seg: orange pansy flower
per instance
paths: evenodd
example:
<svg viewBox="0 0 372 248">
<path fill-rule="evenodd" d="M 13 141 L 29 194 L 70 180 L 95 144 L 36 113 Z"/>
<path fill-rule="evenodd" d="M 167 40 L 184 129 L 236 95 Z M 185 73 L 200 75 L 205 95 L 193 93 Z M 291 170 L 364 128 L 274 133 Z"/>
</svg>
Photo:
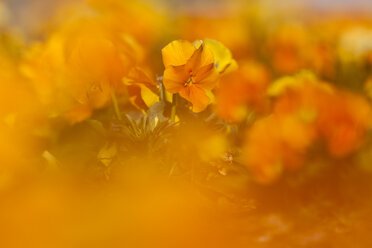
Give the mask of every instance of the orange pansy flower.
<svg viewBox="0 0 372 248">
<path fill-rule="evenodd" d="M 198 47 L 190 42 L 182 40 L 178 40 L 172 42 L 162 49 L 163 62 L 165 66 L 163 81 L 165 87 L 169 92 L 174 94 L 178 93 L 182 97 L 192 103 L 194 112 L 200 112 L 204 110 L 210 102 L 210 98 L 207 96 L 207 92 L 213 89 L 217 84 L 219 75 L 215 68 L 214 57 L 212 51 L 208 49 L 202 42 Z"/>
</svg>

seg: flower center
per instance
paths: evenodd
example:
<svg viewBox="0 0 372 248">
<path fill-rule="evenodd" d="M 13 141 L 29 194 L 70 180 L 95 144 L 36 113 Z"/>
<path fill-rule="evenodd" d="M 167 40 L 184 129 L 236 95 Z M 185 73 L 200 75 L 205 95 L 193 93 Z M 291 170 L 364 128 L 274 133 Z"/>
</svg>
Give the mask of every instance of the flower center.
<svg viewBox="0 0 372 248">
<path fill-rule="evenodd" d="M 185 82 L 184 86 L 190 86 L 193 82 L 194 84 L 194 79 L 192 76 L 187 80 L 189 81 Z"/>
</svg>

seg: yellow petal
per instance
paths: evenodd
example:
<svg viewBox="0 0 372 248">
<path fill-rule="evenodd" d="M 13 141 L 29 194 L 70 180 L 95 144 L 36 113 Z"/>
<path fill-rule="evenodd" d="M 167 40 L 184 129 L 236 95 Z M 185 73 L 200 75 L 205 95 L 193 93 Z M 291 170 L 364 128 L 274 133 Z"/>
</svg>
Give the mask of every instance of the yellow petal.
<svg viewBox="0 0 372 248">
<path fill-rule="evenodd" d="M 130 102 L 136 107 L 141 110 L 144 110 L 151 106 L 155 104 L 159 99 L 158 95 L 156 93 L 158 90 L 156 85 L 151 76 L 150 77 L 144 69 L 137 67 L 133 67 L 130 71 L 127 76 L 123 78 L 123 83 L 127 86 L 127 90 L 130 97 Z"/>
<path fill-rule="evenodd" d="M 192 56 L 196 49 L 194 45 L 191 42 L 183 40 L 177 40 L 170 43 L 162 49 L 162 53 L 163 61 L 165 68 L 169 67 L 170 66 L 176 66 L 185 65 L 190 58 Z"/>
<path fill-rule="evenodd" d="M 231 72 L 236 71 L 238 68 L 239 67 L 237 62 L 233 59 L 232 59 L 230 64 L 226 67 L 225 68 L 223 71 L 220 71 L 221 74 L 227 74 Z"/>
<path fill-rule="evenodd" d="M 152 91 L 148 88 L 146 86 L 142 85 L 141 88 L 141 96 L 143 100 L 147 106 L 147 107 L 151 107 L 153 105 L 157 102 L 159 101 L 159 96 Z"/>
<path fill-rule="evenodd" d="M 204 42 L 205 46 L 209 49 L 210 49 L 214 56 L 214 59 L 217 71 L 221 73 L 227 73 L 233 71 L 237 69 L 237 64 L 235 60 L 233 59 L 232 54 L 228 48 L 227 48 L 221 43 L 215 40 L 209 39 L 205 39 Z"/>
<path fill-rule="evenodd" d="M 332 90 L 327 84 L 323 84 L 319 82 L 316 77 L 312 72 L 304 70 L 300 72 L 293 76 L 286 76 L 278 79 L 272 83 L 267 92 L 269 96 L 278 96 L 282 94 L 287 90 L 291 88 L 301 87 L 301 86 L 303 82 L 307 82 L 315 84 L 325 90 L 325 91 L 332 92 Z"/>
<path fill-rule="evenodd" d="M 298 82 L 295 78 L 290 76 L 286 76 L 275 81 L 270 87 L 267 92 L 269 96 L 277 96 L 281 95 L 290 87 L 296 86 L 298 83 Z"/>
<path fill-rule="evenodd" d="M 211 104 L 215 104 L 216 103 L 216 99 L 214 93 L 212 91 L 208 90 L 207 92 L 206 90 L 206 94 L 210 100 L 210 102 Z"/>
</svg>

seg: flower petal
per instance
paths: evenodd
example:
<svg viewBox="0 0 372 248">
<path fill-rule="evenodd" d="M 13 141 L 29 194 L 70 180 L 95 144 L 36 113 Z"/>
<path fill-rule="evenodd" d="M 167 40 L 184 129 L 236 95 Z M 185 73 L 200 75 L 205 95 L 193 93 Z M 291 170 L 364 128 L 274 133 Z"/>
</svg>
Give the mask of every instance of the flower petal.
<svg viewBox="0 0 372 248">
<path fill-rule="evenodd" d="M 194 53 L 196 49 L 194 45 L 190 42 L 185 40 L 177 40 L 170 43 L 162 49 L 162 53 L 163 61 L 165 68 L 169 67 L 170 66 L 176 66 L 185 65 L 190 58 Z"/>
<path fill-rule="evenodd" d="M 191 71 L 195 72 L 196 71 L 200 68 L 211 64 L 214 66 L 214 57 L 212 51 L 208 48 L 203 45 L 205 44 L 201 44 L 196 50 L 188 61 L 187 60 L 186 69 L 187 71 Z"/>
<path fill-rule="evenodd" d="M 210 98 L 209 98 L 204 90 L 195 85 L 192 85 L 188 87 L 185 87 L 179 92 L 180 96 L 192 103 L 193 107 L 193 112 L 200 112 L 206 109 L 210 101 Z"/>
<path fill-rule="evenodd" d="M 233 59 L 232 54 L 228 48 L 227 48 L 221 43 L 215 40 L 209 39 L 205 39 L 204 42 L 206 47 L 210 49 L 214 55 L 215 65 L 216 63 L 216 68 L 219 73 L 227 73 L 233 71 L 237 69 L 237 64 L 235 60 Z"/>
<path fill-rule="evenodd" d="M 208 91 L 213 89 L 218 84 L 219 76 L 220 75 L 216 69 L 214 67 L 212 63 L 212 67 L 208 66 L 208 65 L 203 67 L 198 70 L 196 75 L 195 78 L 195 85 L 196 85 L 201 88 Z"/>
<path fill-rule="evenodd" d="M 212 72 L 213 69 L 214 71 L 214 64 L 210 64 L 205 66 L 204 66 L 200 68 L 195 72 L 194 79 L 195 82 L 199 82 L 203 80 L 209 76 Z"/>
<path fill-rule="evenodd" d="M 177 93 L 184 87 L 185 81 L 186 83 L 188 79 L 188 75 L 185 71 L 185 67 L 183 66 L 171 66 L 167 68 L 166 68 L 164 72 L 163 78 L 163 82 L 166 89 L 167 90 L 172 93 Z"/>
<path fill-rule="evenodd" d="M 132 105 L 141 110 L 147 110 L 148 107 L 144 101 L 141 96 L 141 87 L 138 85 L 129 85 L 127 88 L 128 96 L 129 94 L 129 99 Z"/>
</svg>

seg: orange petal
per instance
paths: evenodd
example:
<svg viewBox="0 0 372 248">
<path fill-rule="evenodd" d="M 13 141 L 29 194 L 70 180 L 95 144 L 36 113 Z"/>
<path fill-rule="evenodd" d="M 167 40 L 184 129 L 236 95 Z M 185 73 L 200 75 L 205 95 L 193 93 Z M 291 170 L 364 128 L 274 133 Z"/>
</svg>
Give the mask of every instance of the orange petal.
<svg viewBox="0 0 372 248">
<path fill-rule="evenodd" d="M 207 65 L 212 64 L 214 65 L 215 63 L 213 52 L 207 47 L 203 44 L 203 51 L 201 56 L 200 61 L 199 67 L 203 67 Z"/>
<path fill-rule="evenodd" d="M 162 49 L 162 53 L 163 61 L 165 68 L 169 67 L 170 66 L 176 66 L 185 65 L 190 58 L 192 56 L 196 49 L 194 45 L 191 42 L 183 40 L 177 40 L 170 43 Z"/>
<path fill-rule="evenodd" d="M 156 83 L 152 80 L 152 76 L 148 75 L 150 74 L 142 68 L 138 67 L 133 67 L 129 72 L 127 76 L 122 79 L 123 83 L 128 86 L 131 85 L 137 85 L 141 87 L 146 87 L 148 88 L 155 93 L 159 90 L 158 89 Z"/>
<path fill-rule="evenodd" d="M 212 64 L 214 67 L 214 56 L 211 50 L 202 44 L 193 54 L 186 64 L 186 70 L 189 71 L 196 71 L 200 68 Z"/>
<path fill-rule="evenodd" d="M 137 108 L 143 110 L 141 109 L 147 110 L 147 108 L 148 108 L 146 104 L 143 100 L 141 96 L 141 90 L 140 86 L 136 85 L 130 85 L 127 87 L 127 91 L 128 93 L 130 102 Z"/>
<path fill-rule="evenodd" d="M 127 76 L 127 78 L 132 79 L 134 82 L 146 85 L 155 85 L 155 84 L 151 78 L 145 70 L 139 67 L 133 67 L 129 72 Z"/>
<path fill-rule="evenodd" d="M 164 70 L 163 82 L 166 89 L 167 90 L 172 93 L 177 93 L 182 89 L 184 88 L 185 81 L 186 83 L 188 79 L 188 75 L 185 72 L 185 67 L 183 66 L 171 66 L 167 68 Z"/>
<path fill-rule="evenodd" d="M 211 90 L 217 86 L 219 78 L 219 74 L 217 70 L 214 68 L 214 64 L 213 63 L 211 68 L 210 65 L 208 65 L 203 67 L 199 70 L 198 70 L 196 75 L 195 78 L 196 83 L 195 84 L 199 87 L 205 90 Z"/>
<path fill-rule="evenodd" d="M 200 112 L 204 110 L 208 105 L 210 101 L 209 97 L 206 94 L 205 90 L 202 89 L 195 85 L 192 85 L 188 87 L 185 87 L 179 92 L 180 96 L 192 103 L 193 107 L 193 112 Z"/>
</svg>

